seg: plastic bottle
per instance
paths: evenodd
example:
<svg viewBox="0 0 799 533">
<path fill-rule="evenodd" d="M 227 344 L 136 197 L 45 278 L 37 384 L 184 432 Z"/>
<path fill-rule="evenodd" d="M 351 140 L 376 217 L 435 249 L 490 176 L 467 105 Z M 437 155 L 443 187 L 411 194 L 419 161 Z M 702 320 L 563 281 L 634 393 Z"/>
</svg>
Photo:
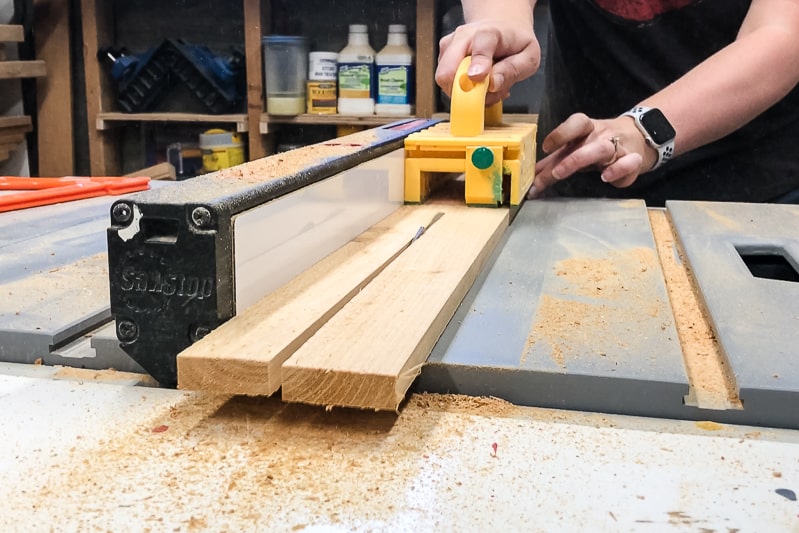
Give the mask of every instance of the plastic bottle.
<svg viewBox="0 0 799 533">
<path fill-rule="evenodd" d="M 349 33 L 348 44 L 338 55 L 338 113 L 345 115 L 369 115 L 374 114 L 374 99 L 373 94 L 375 53 L 369 44 L 367 25 L 354 24 L 349 26 Z"/>
<path fill-rule="evenodd" d="M 333 52 L 316 51 L 309 54 L 309 68 L 307 88 L 307 114 L 335 114 L 337 107 L 337 53 Z"/>
<path fill-rule="evenodd" d="M 376 67 L 377 89 L 375 112 L 379 115 L 413 115 L 413 95 L 414 87 L 413 64 L 413 51 L 408 45 L 407 39 L 406 26 L 401 24 L 389 25 L 387 44 L 376 56 Z"/>
</svg>

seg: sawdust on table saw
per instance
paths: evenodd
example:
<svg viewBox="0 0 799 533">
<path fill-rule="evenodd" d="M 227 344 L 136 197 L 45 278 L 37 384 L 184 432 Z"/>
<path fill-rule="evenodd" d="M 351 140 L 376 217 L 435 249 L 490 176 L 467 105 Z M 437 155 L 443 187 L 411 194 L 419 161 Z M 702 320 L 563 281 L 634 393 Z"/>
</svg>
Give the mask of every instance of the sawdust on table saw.
<svg viewBox="0 0 799 533">
<path fill-rule="evenodd" d="M 702 304 L 687 262 L 684 255 L 677 242 L 666 213 L 660 210 L 650 210 L 649 217 L 659 254 L 662 268 L 683 352 L 686 369 L 694 398 L 699 406 L 714 409 L 743 408 L 727 361 L 721 350 L 719 343 L 706 317 L 708 316 Z"/>
<path fill-rule="evenodd" d="M 500 399 L 428 394 L 411 395 L 399 414 L 345 409 L 328 412 L 319 407 L 282 403 L 279 399 L 219 396 L 186 392 L 167 412 L 162 408 L 131 432 L 112 433 L 119 428 L 109 428 L 109 438 L 84 450 L 77 445 L 49 471 L 45 486 L 16 488 L 21 491 L 34 491 L 36 497 L 30 499 L 31 510 L 44 512 L 50 522 L 96 527 L 91 509 L 98 493 L 120 507 L 141 507 L 149 517 L 137 520 L 137 530 L 160 531 L 164 517 L 177 517 L 188 531 L 211 523 L 216 530 L 224 530 L 227 516 L 251 519 L 254 525 L 280 519 L 264 511 L 263 499 L 275 493 L 307 504 L 312 516 L 330 517 L 334 525 L 341 508 L 357 509 L 366 524 L 370 519 L 386 521 L 406 506 L 404 499 L 421 469 L 442 461 L 459 461 L 457 451 L 448 456 L 445 444 L 453 439 L 473 444 L 488 455 L 492 452 L 492 443 L 469 433 L 476 417 L 508 418 L 525 416 L 547 421 L 566 420 L 569 413 L 518 407 Z M 604 424 L 600 415 L 585 415 L 592 425 Z M 304 525 L 285 524 L 287 529 Z"/>
<path fill-rule="evenodd" d="M 114 369 L 108 369 L 98 370 L 79 368 L 64 366 L 56 366 L 56 371 L 53 377 L 56 379 L 62 379 L 82 381 L 95 381 L 104 382 L 127 381 L 133 381 L 150 386 L 157 386 L 157 382 L 148 375 L 121 371 Z"/>
<path fill-rule="evenodd" d="M 0 295 L 3 304 L 0 310 L 0 318 L 7 314 L 36 316 L 42 322 L 37 326 L 43 329 L 49 328 L 51 323 L 62 319 L 48 313 L 44 303 L 58 297 L 62 298 L 62 307 L 68 305 L 76 309 L 83 308 L 102 307 L 103 303 L 107 305 L 110 295 L 108 280 L 107 253 L 102 253 L 83 258 L 71 263 L 31 273 L 26 277 L 3 285 Z M 64 307 L 61 313 L 66 313 L 70 310 Z"/>
<path fill-rule="evenodd" d="M 558 295 L 542 295 L 520 362 L 524 363 L 534 344 L 543 341 L 548 344 L 553 359 L 559 367 L 566 369 L 566 355 L 572 353 L 584 356 L 592 353 L 601 358 L 620 347 L 627 350 L 631 339 L 624 337 L 616 326 L 624 326 L 631 334 L 642 329 L 639 325 L 650 324 L 657 316 L 667 320 L 669 307 L 652 288 L 656 286 L 651 280 L 657 273 L 657 258 L 653 250 L 643 247 L 611 252 L 605 257 L 583 257 L 566 259 L 554 264 L 555 274 L 567 283 Z M 637 305 L 619 305 L 631 300 L 631 294 Z"/>
<path fill-rule="evenodd" d="M 328 142 L 311 145 L 278 154 L 219 171 L 219 177 L 254 183 L 259 183 L 269 179 L 290 176 L 305 169 L 322 164 L 325 160 L 348 155 L 373 143 L 379 138 L 374 130 L 368 130 L 338 139 L 334 139 Z"/>
<path fill-rule="evenodd" d="M 347 530 L 368 528 L 374 524 L 393 524 L 400 515 L 418 510 L 419 503 L 443 494 L 460 495 L 485 471 L 485 478 L 529 485 L 530 479 L 519 480 L 502 453 L 518 426 L 530 428 L 530 441 L 512 441 L 517 455 L 525 449 L 531 462 L 554 460 L 537 453 L 535 438 L 547 439 L 553 424 L 563 424 L 575 434 L 575 445 L 594 451 L 603 441 L 583 438 L 571 425 L 641 430 L 639 419 L 515 406 L 499 399 L 429 394 L 412 394 L 399 413 L 338 409 L 328 412 L 324 408 L 282 403 L 279 399 L 220 396 L 185 392 L 136 415 L 134 423 L 129 412 L 119 412 L 120 423 L 102 429 L 103 440 L 97 438 L 98 427 L 89 423 L 87 438 L 77 437 L 71 449 L 60 452 L 44 473 L 19 480 L 7 495 L 9 508 L 24 513 L 28 523 L 56 524 L 63 530 L 120 530 L 120 518 L 139 531 L 229 531 L 298 530 L 314 525 Z M 663 431 L 673 430 L 670 422 L 663 422 Z M 745 438 L 768 438 L 757 433 Z M 704 430 L 690 424 L 697 435 Z M 497 467 L 508 471 L 498 477 Z M 458 472 L 470 472 L 461 479 Z"/>
</svg>

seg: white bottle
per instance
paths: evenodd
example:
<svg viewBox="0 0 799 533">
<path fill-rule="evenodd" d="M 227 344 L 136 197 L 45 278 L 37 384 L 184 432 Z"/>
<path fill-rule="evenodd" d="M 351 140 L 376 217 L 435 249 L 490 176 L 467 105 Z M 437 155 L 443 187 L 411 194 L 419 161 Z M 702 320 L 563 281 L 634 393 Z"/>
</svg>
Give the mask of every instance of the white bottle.
<svg viewBox="0 0 799 533">
<path fill-rule="evenodd" d="M 377 89 L 375 111 L 378 115 L 413 115 L 414 78 L 413 73 L 413 51 L 409 46 L 407 40 L 406 26 L 401 24 L 389 25 L 387 44 L 376 56 L 376 67 Z"/>
<path fill-rule="evenodd" d="M 373 94 L 375 53 L 369 44 L 367 25 L 354 24 L 349 26 L 349 33 L 348 44 L 338 55 L 338 113 L 344 115 L 374 115 L 374 99 Z"/>
</svg>

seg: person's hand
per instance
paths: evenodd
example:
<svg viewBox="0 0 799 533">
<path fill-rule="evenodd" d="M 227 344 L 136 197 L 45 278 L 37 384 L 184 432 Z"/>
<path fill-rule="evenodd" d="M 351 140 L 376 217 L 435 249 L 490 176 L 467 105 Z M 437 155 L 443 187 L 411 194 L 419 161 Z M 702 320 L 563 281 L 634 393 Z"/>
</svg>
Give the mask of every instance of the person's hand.
<svg viewBox="0 0 799 533">
<path fill-rule="evenodd" d="M 624 116 L 606 120 L 594 120 L 580 112 L 571 116 L 551 132 L 544 140 L 542 148 L 547 155 L 536 164 L 536 175 L 533 186 L 528 194 L 528 198 L 538 198 L 543 191 L 557 181 L 567 178 L 580 171 L 597 170 L 601 173 L 601 179 L 617 187 L 627 187 L 633 184 L 638 176 L 648 171 L 655 165 L 658 156 L 656 150 L 648 145 L 631 117 Z"/>
<path fill-rule="evenodd" d="M 501 20 L 497 19 L 464 24 L 440 40 L 440 55 L 435 77 L 439 86 L 449 95 L 458 66 L 464 57 L 471 55 L 472 59 L 468 74 L 473 81 L 480 81 L 490 74 L 488 93 L 486 97 L 486 105 L 489 106 L 508 96 L 512 85 L 534 74 L 540 65 L 540 47 L 534 32 L 531 20 Z"/>
</svg>

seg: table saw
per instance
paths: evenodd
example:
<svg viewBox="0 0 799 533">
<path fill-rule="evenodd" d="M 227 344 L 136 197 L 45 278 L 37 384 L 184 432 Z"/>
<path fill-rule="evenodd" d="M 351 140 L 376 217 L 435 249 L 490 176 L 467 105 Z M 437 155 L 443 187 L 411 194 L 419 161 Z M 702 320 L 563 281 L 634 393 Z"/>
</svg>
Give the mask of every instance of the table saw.
<svg viewBox="0 0 799 533">
<path fill-rule="evenodd" d="M 412 119 L 120 199 L 101 198 L 0 214 L 0 349 L 4 427 L 16 428 L 16 443 L 4 453 L 19 460 L 2 471 L 9 483 L 63 497 L 63 503 L 31 504 L 29 491 L 4 498 L 5 511 L 62 519 L 72 525 L 129 526 L 128 517 L 189 530 L 274 523 L 285 504 L 287 529 L 326 524 L 332 529 L 411 529 L 420 523 L 446 531 L 442 516 L 466 530 L 528 525 L 535 514 L 543 529 L 593 526 L 629 530 L 649 523 L 682 527 L 796 526 L 796 445 L 799 426 L 796 332 L 799 328 L 799 209 L 793 206 L 670 201 L 665 210 L 650 210 L 640 201 L 557 199 L 483 209 L 509 209 L 514 218 L 421 368 L 411 398 L 398 414 L 317 410 L 270 400 L 174 391 L 176 355 L 403 205 L 405 139 L 436 124 Z M 69 469 L 96 459 L 102 470 L 88 469 L 86 483 L 97 483 L 94 507 L 71 486 Z M 277 490 L 286 491 L 269 504 L 226 505 L 227 495 Z M 188 507 L 168 517 L 169 491 L 204 483 L 213 485 L 185 495 Z M 561 495 L 525 504 L 512 495 L 529 491 L 532 481 Z M 131 387 L 146 372 L 167 388 Z M 389 476 L 369 488 L 357 484 L 379 469 Z M 708 499 L 707 490 L 736 490 L 746 494 Z M 345 489 L 331 496 L 330 479 L 341 479 Z M 464 497 L 473 500 L 463 517 L 456 512 Z M 134 481 L 156 475 L 150 490 Z M 592 480 L 598 490 L 590 497 L 581 488 Z M 57 435 L 69 449 L 43 443 Z M 319 513 L 299 509 L 309 501 L 319 504 Z M 763 506 L 749 513 L 739 510 L 746 502 Z M 53 468 L 53 480 L 31 472 Z M 430 439 L 408 453 L 409 441 Z M 292 466 L 279 463 L 286 448 Z M 218 472 L 208 481 L 203 464 Z M 101 372 L 66 371 L 60 365 Z"/>
<path fill-rule="evenodd" d="M 510 208 L 515 218 L 421 370 L 415 390 L 501 397 L 517 404 L 671 418 L 799 428 L 799 411 L 790 408 L 799 398 L 799 371 L 793 363 L 799 322 L 798 211 L 794 206 L 669 201 L 665 211 L 647 209 L 641 201 L 563 200 L 534 201 Z M 428 120 L 402 122 L 302 150 L 115 201 L 96 199 L 1 214 L 4 297 L 0 306 L 0 355 L 6 362 L 55 364 L 147 372 L 164 386 L 176 385 L 175 358 L 182 350 L 392 212 L 403 203 L 403 145 L 408 136 L 436 125 Z M 264 182 L 258 173 L 271 171 L 281 176 Z M 108 258 L 103 235 L 110 214 Z M 705 339 L 689 337 L 706 327 Z"/>
</svg>

